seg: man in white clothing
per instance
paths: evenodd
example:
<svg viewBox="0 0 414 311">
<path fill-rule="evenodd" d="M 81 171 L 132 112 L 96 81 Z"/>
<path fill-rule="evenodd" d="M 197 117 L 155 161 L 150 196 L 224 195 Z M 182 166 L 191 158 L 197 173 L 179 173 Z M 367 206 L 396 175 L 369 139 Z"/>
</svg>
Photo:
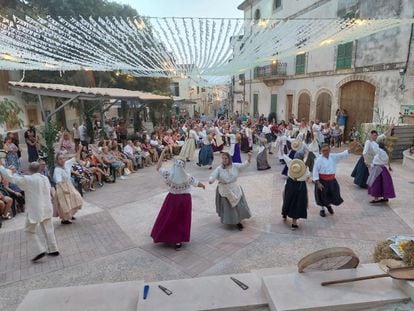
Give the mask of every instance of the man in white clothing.
<svg viewBox="0 0 414 311">
<path fill-rule="evenodd" d="M 9 170 L 0 165 L 0 172 L 3 177 L 9 181 L 14 183 L 25 192 L 27 216 L 25 230 L 29 248 L 31 248 L 31 253 L 36 255 L 32 260 L 34 262 L 42 258 L 47 254 L 51 256 L 58 256 L 59 252 L 57 246 L 52 220 L 53 210 L 51 199 L 51 187 L 48 178 L 39 173 L 40 166 L 38 162 L 32 162 L 29 166 L 30 175 L 19 176 L 15 174 L 16 168 L 11 166 Z M 36 233 L 36 227 L 40 224 L 47 243 L 47 250 L 44 246 Z"/>
<path fill-rule="evenodd" d="M 327 144 L 322 144 L 320 152 L 321 152 L 321 156 L 316 159 L 313 170 L 313 180 L 315 183 L 315 202 L 321 207 L 320 214 L 321 217 L 326 217 L 325 206 L 330 214 L 334 214 L 334 211 L 331 205 L 337 206 L 343 203 L 343 200 L 340 193 L 340 188 L 335 176 L 336 172 L 336 165 L 338 161 L 348 157 L 348 149 L 340 153 L 330 153 L 330 146 Z"/>
</svg>

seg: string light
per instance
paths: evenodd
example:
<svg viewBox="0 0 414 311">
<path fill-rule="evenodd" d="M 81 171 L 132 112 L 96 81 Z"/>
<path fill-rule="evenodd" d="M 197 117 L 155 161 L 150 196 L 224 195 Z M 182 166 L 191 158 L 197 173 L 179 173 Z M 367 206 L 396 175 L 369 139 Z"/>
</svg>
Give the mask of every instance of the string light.
<svg viewBox="0 0 414 311">
<path fill-rule="evenodd" d="M 344 43 L 395 27 L 412 24 L 414 19 L 345 19 L 324 18 L 262 19 L 257 21 L 233 18 L 172 18 L 138 17 L 133 18 L 113 17 L 90 18 L 76 17 L 67 18 L 59 17 L 33 18 L 29 17 L 23 18 L 13 17 L 13 21 L 0 15 L 0 69 L 9 70 L 79 70 L 114 71 L 117 76 L 121 74 L 149 77 L 205 77 L 221 79 L 270 62 L 274 65 L 288 57 L 320 48 Z"/>
</svg>

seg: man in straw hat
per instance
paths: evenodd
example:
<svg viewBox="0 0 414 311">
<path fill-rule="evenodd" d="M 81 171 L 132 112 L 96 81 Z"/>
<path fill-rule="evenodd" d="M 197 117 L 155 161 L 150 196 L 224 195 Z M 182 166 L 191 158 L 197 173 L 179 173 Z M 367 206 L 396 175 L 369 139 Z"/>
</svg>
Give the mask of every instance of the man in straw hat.
<svg viewBox="0 0 414 311">
<path fill-rule="evenodd" d="M 38 162 L 33 162 L 29 164 L 30 175 L 20 176 L 12 173 L 16 173 L 16 168 L 12 166 L 9 171 L 0 165 L 0 172 L 3 177 L 11 182 L 15 183 L 20 188 L 25 191 L 27 216 L 25 230 L 29 248 L 31 248 L 31 253 L 36 255 L 32 260 L 34 262 L 42 258 L 47 254 L 51 256 L 58 256 L 59 252 L 57 246 L 52 220 L 53 210 L 51 199 L 51 187 L 48 178 L 39 173 L 40 165 Z M 40 225 L 45 236 L 47 244 L 47 250 L 36 233 L 37 225 Z"/>
<path fill-rule="evenodd" d="M 296 230 L 298 228 L 297 219 L 301 218 L 306 219 L 307 217 L 308 199 L 306 182 L 310 175 L 309 169 L 305 164 L 303 160 L 304 155 L 301 153 L 296 153 L 294 160 L 285 155 L 285 161 L 288 166 L 288 178 L 286 182 L 283 197 L 282 217 L 286 221 L 287 217 L 292 218 L 292 230 Z"/>
<path fill-rule="evenodd" d="M 303 143 L 303 137 L 300 133 L 297 138 L 293 140 L 291 140 L 291 150 L 288 157 L 291 159 L 294 159 L 296 153 L 300 153 L 305 155 L 303 156 L 306 156 L 308 152 L 308 151 L 307 147 L 305 143 Z M 287 163 L 284 167 L 281 174 L 287 176 L 288 168 Z"/>
<path fill-rule="evenodd" d="M 315 202 L 321 207 L 320 214 L 321 217 L 326 217 L 325 206 L 330 214 L 334 214 L 334 211 L 331 205 L 337 206 L 343 203 L 343 200 L 340 194 L 340 188 L 335 176 L 337 162 L 345 158 L 349 155 L 348 150 L 346 150 L 340 153 L 330 153 L 330 145 L 323 143 L 320 150 L 321 155 L 316 159 L 313 170 L 313 180 L 315 183 Z"/>
</svg>

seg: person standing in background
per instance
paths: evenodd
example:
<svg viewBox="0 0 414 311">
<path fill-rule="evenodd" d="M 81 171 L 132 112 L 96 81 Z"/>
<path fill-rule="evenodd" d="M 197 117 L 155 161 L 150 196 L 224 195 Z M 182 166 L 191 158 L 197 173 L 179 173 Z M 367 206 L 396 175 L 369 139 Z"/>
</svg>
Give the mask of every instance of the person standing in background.
<svg viewBox="0 0 414 311">
<path fill-rule="evenodd" d="M 73 140 L 74 138 L 75 147 L 75 151 L 77 151 L 79 146 L 80 142 L 79 127 L 78 127 L 77 123 L 73 123 L 72 134 Z"/>
</svg>

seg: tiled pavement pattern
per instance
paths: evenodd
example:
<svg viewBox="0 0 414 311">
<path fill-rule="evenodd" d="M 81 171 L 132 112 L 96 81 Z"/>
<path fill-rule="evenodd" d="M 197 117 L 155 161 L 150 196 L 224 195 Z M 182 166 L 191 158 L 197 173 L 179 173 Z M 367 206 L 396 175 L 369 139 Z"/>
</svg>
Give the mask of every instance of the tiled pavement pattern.
<svg viewBox="0 0 414 311">
<path fill-rule="evenodd" d="M 272 170 L 257 172 L 254 161 L 239 180 L 245 192 L 253 217 L 246 221 L 246 229 L 242 232 L 219 223 L 214 204 L 215 186 L 207 186 L 207 190 L 193 189 L 193 218 L 191 242 L 178 252 L 167 246 L 153 244 L 149 236 L 150 231 L 166 193 L 166 188 L 153 168 L 144 169 L 113 185 L 105 185 L 104 189 L 84 195 L 88 203 L 73 226 L 61 226 L 57 221 L 55 229 L 61 254 L 58 258 L 48 258 L 37 264 L 31 264 L 26 254 L 26 243 L 22 229 L 24 222 L 24 215 L 4 223 L 4 228 L 0 230 L 0 310 L 13 310 L 30 289 L 93 283 L 142 279 L 149 281 L 248 271 L 262 268 L 295 265 L 300 258 L 311 252 L 325 247 L 344 246 L 353 248 L 363 262 L 372 262 L 371 254 L 376 241 L 395 234 L 414 234 L 414 183 L 414 174 L 404 170 L 400 163 L 393 164 L 393 175 L 398 197 L 386 205 L 370 205 L 367 193 L 353 185 L 352 180 L 349 176 L 358 157 L 352 155 L 338 166 L 337 175 L 345 202 L 335 210 L 335 215 L 322 218 L 318 215 L 319 210 L 314 204 L 312 183 L 308 185 L 310 201 L 307 220 L 300 221 L 300 230 L 292 232 L 288 224 L 282 223 L 280 214 L 282 193 L 285 180 L 280 174 L 282 168 L 273 157 L 270 161 Z M 206 168 L 200 168 L 189 162 L 187 170 L 206 184 L 210 173 Z M 219 164 L 219 155 L 216 155 L 215 164 Z"/>
<path fill-rule="evenodd" d="M 0 260 L 0 285 L 30 278 L 34 276 L 62 269 L 120 252 L 134 247 L 134 245 L 127 235 L 124 233 L 108 213 L 103 212 L 82 217 L 81 223 L 76 222 L 69 226 L 55 226 L 55 232 L 61 256 L 55 257 L 49 257 L 35 264 L 31 263 L 30 258 L 27 253 L 27 242 L 23 230 L 9 232 L 4 234 L 0 234 L 0 243 L 1 247 Z"/>
</svg>

